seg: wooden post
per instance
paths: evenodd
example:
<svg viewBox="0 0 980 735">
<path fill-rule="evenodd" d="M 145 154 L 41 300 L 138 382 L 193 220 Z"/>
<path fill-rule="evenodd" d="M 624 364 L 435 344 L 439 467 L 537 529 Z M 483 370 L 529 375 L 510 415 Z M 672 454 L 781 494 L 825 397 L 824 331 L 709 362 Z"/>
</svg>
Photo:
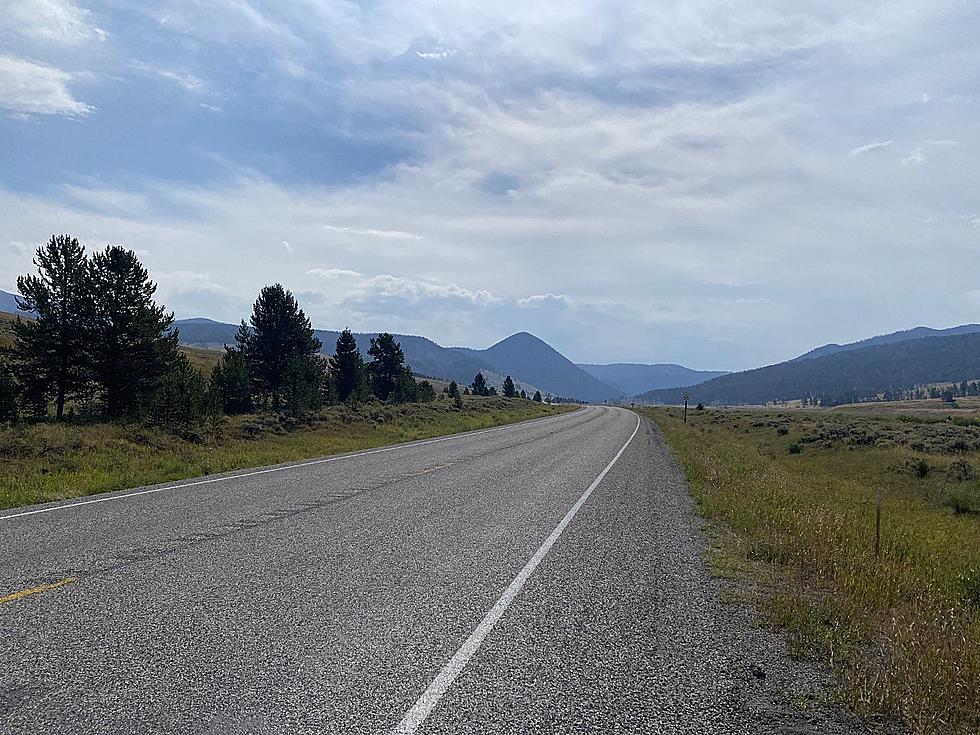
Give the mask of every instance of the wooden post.
<svg viewBox="0 0 980 735">
<path fill-rule="evenodd" d="M 689 396 L 687 392 L 683 393 L 684 407 L 684 422 L 687 423 L 687 419 L 688 407 Z"/>
<path fill-rule="evenodd" d="M 876 560 L 879 556 L 880 550 L 881 507 L 881 489 L 876 487 L 875 506 L 876 511 L 875 528 L 875 554 Z"/>
</svg>

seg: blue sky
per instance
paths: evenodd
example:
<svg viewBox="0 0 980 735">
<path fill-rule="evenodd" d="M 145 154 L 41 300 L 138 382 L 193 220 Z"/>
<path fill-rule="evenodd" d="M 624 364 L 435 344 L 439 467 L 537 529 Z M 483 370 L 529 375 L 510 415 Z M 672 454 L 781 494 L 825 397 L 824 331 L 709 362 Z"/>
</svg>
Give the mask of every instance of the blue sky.
<svg viewBox="0 0 980 735">
<path fill-rule="evenodd" d="M 119 243 L 137 249 L 159 282 L 159 296 L 180 315 L 238 321 L 263 284 L 278 280 L 294 290 L 318 327 L 421 333 L 443 343 L 484 347 L 517 330 L 533 331 L 577 361 L 680 362 L 694 367 L 739 369 L 781 360 L 828 341 L 847 341 L 920 324 L 946 326 L 980 319 L 980 182 L 977 175 L 980 98 L 980 10 L 973 2 L 795 2 L 783 10 L 768 2 L 362 2 L 221 0 L 134 3 L 63 0 L 8 0 L 0 31 L 0 287 L 10 291 L 38 244 L 54 232 L 75 232 L 91 249 Z"/>
</svg>

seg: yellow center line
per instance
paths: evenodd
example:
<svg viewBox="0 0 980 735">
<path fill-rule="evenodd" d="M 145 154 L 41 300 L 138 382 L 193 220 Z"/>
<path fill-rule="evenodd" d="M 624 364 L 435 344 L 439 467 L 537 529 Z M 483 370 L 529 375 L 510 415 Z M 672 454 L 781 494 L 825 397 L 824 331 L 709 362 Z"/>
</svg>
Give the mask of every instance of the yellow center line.
<svg viewBox="0 0 980 735">
<path fill-rule="evenodd" d="M 0 598 L 0 604 L 12 602 L 23 598 L 33 594 L 44 592 L 70 584 L 78 580 L 76 577 L 69 577 L 53 583 L 40 585 L 35 587 L 19 591 Z"/>
</svg>

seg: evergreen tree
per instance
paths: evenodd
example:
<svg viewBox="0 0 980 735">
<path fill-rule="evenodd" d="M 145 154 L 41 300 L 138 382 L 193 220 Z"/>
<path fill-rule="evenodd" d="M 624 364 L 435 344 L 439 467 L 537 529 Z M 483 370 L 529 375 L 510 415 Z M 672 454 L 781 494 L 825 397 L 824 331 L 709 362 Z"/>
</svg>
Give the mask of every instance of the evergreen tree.
<svg viewBox="0 0 980 735">
<path fill-rule="evenodd" d="M 490 387 L 485 395 L 490 396 L 497 396 L 498 392 L 496 388 L 494 387 Z"/>
<path fill-rule="evenodd" d="M 327 363 L 318 355 L 302 355 L 296 354 L 288 361 L 283 381 L 283 397 L 290 413 L 294 416 L 298 416 L 307 411 L 315 411 L 322 407 L 327 373 Z"/>
<path fill-rule="evenodd" d="M 299 307 L 292 293 L 278 283 L 263 288 L 254 304 L 249 326 L 242 322 L 236 340 L 247 362 L 254 392 L 271 402 L 272 411 L 280 411 L 284 400 L 289 401 L 291 410 L 307 400 L 301 396 L 311 396 L 319 391 L 317 355 L 322 345 L 315 337 L 310 321 Z"/>
<path fill-rule="evenodd" d="M 482 373 L 483 372 L 478 372 L 475 377 L 470 387 L 473 395 L 480 396 L 488 396 L 489 392 L 486 381 Z"/>
<path fill-rule="evenodd" d="M 471 395 L 471 392 L 469 388 L 467 387 L 468 388 L 464 388 L 463 395 Z"/>
<path fill-rule="evenodd" d="M 417 393 L 416 400 L 423 403 L 433 402 L 437 396 L 434 388 L 428 380 L 420 380 L 417 385 Z"/>
<path fill-rule="evenodd" d="M 541 391 L 536 390 L 533 396 L 533 401 L 539 403 L 543 402 L 542 396 L 540 392 Z"/>
<path fill-rule="evenodd" d="M 412 402 L 419 400 L 418 395 L 418 383 L 415 379 L 414 374 L 410 367 L 404 366 L 399 376 L 395 389 L 390 396 L 395 403 Z"/>
<path fill-rule="evenodd" d="M 245 356 L 239 349 L 226 347 L 224 354 L 218 364 L 213 368 L 210 384 L 210 391 L 224 414 L 237 414 L 246 413 L 252 410 L 251 381 Z"/>
<path fill-rule="evenodd" d="M 363 360 L 354 337 L 350 329 L 344 329 L 336 343 L 336 350 L 330 365 L 330 371 L 333 378 L 337 399 L 341 402 L 350 402 L 355 403 L 366 395 L 367 391 L 365 369 Z"/>
<path fill-rule="evenodd" d="M 523 388 L 520 392 L 520 396 L 521 398 L 526 400 L 528 397 L 524 389 Z"/>
<path fill-rule="evenodd" d="M 189 427 L 200 423 L 204 418 L 208 409 L 208 399 L 207 382 L 202 374 L 192 366 L 184 354 L 178 352 L 159 382 L 151 404 L 151 416 L 157 422 L 168 427 Z"/>
<path fill-rule="evenodd" d="M 134 252 L 118 246 L 108 246 L 105 251 L 94 254 L 90 261 L 90 282 L 94 295 L 88 345 L 91 363 L 107 416 L 114 419 L 126 416 L 138 416 L 144 411 L 161 381 L 177 360 L 178 332 L 172 327 L 175 316 L 154 302 L 156 287 Z"/>
<path fill-rule="evenodd" d="M 13 374 L 6 365 L 0 363 L 0 422 L 11 422 L 16 421 L 18 417 L 17 394 L 17 385 Z"/>
<path fill-rule="evenodd" d="M 379 400 L 387 400 L 392 396 L 396 401 L 404 398 L 405 393 L 409 391 L 409 386 L 405 376 L 405 360 L 403 351 L 390 333 L 382 333 L 371 339 L 368 354 L 374 359 L 367 366 L 373 391 Z"/>
<path fill-rule="evenodd" d="M 513 379 L 508 375 L 505 379 L 503 383 L 503 395 L 510 398 L 517 397 L 517 393 Z"/>
<path fill-rule="evenodd" d="M 37 319 L 19 320 L 14 323 L 15 342 L 13 352 L 14 367 L 26 397 L 38 413 L 45 413 L 48 399 L 54 398 L 57 419 L 63 419 L 65 403 L 85 386 L 89 378 L 86 321 L 90 294 L 88 265 L 84 250 L 77 239 L 67 235 L 51 236 L 48 243 L 37 250 L 34 261 L 38 274 L 21 276 L 16 281 L 21 296 L 17 300 L 18 309 L 34 312 Z"/>
<path fill-rule="evenodd" d="M 448 387 L 448 397 L 454 398 L 460 395 L 459 387 L 456 381 L 451 381 Z"/>
</svg>

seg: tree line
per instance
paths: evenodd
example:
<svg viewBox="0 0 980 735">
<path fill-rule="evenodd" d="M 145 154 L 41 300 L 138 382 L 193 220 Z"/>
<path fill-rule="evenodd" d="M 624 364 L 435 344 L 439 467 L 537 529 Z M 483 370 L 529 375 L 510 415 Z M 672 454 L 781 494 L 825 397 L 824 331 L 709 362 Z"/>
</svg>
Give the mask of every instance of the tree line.
<svg viewBox="0 0 980 735">
<path fill-rule="evenodd" d="M 174 426 L 192 424 L 210 416 L 261 411 L 286 412 L 297 415 L 341 402 L 352 406 L 374 399 L 391 403 L 435 401 L 436 392 L 430 381 L 416 379 L 392 333 L 381 333 L 371 339 L 366 362 L 350 329 L 345 329 L 336 341 L 334 354 L 327 358 L 310 322 L 291 292 L 278 283 L 261 288 L 249 321 L 242 320 L 233 346 L 227 346 L 208 377 L 194 367 L 181 349 L 173 313 L 155 301 L 156 286 L 134 251 L 115 245 L 89 255 L 75 237 L 57 234 L 35 252 L 36 273 L 18 277 L 18 308 L 32 315 L 13 323 L 14 341 L 0 362 L 0 421 L 11 421 L 23 413 L 39 417 L 48 416 L 52 408 L 58 421 L 78 414 L 112 420 L 139 420 Z M 480 373 L 463 394 L 496 395 Z M 525 396 L 508 376 L 503 385 L 504 396 Z M 458 385 L 453 381 L 445 392 L 462 406 Z"/>
</svg>

